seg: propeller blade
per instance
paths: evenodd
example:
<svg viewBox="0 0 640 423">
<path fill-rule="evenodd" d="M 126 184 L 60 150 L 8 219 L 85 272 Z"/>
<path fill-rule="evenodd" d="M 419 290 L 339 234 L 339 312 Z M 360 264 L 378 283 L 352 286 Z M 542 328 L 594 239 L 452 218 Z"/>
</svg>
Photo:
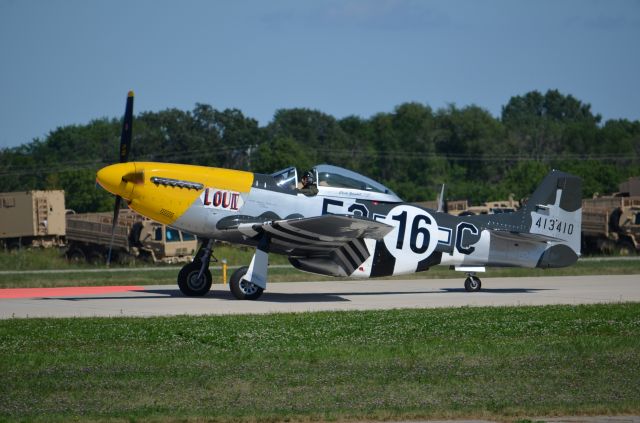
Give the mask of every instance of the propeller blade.
<svg viewBox="0 0 640 423">
<path fill-rule="evenodd" d="M 133 104 L 134 92 L 129 90 L 127 98 L 122 130 L 119 155 L 119 162 L 123 163 L 128 161 L 131 146 L 132 136 Z M 106 266 L 109 267 L 111 262 L 113 242 L 122 200 L 121 196 L 117 195 L 115 199 L 114 210 L 111 232 L 111 237 L 108 252 Z"/>
<path fill-rule="evenodd" d="M 134 95 L 133 91 L 129 91 L 127 99 L 125 112 L 122 129 L 120 146 L 119 159 L 120 163 L 127 162 L 131 146 L 132 132 L 133 106 Z"/>
</svg>

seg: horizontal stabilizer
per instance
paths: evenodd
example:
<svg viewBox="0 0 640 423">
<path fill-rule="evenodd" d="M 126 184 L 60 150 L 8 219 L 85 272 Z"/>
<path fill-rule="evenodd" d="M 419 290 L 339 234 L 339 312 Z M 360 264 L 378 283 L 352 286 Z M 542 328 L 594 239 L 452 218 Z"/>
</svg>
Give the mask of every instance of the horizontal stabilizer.
<svg viewBox="0 0 640 423">
<path fill-rule="evenodd" d="M 543 234 L 526 233 L 518 232 L 503 231 L 499 230 L 494 230 L 491 235 L 494 237 L 498 237 L 503 239 L 517 242 L 518 241 L 530 241 L 544 243 L 552 242 L 559 243 L 564 241 L 563 239 Z"/>
</svg>

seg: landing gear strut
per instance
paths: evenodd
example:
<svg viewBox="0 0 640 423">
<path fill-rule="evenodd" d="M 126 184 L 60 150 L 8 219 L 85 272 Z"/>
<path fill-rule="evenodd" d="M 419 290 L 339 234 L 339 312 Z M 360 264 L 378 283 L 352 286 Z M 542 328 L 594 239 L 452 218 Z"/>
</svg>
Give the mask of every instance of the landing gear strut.
<svg viewBox="0 0 640 423">
<path fill-rule="evenodd" d="M 248 267 L 242 267 L 233 273 L 229 281 L 231 293 L 239 300 L 255 300 L 261 296 L 266 287 L 268 268 L 268 254 L 270 239 L 267 235 L 263 235 L 260 240 L 253 257 L 251 263 Z"/>
<path fill-rule="evenodd" d="M 209 292 L 212 284 L 212 277 L 209 266 L 213 250 L 213 239 L 205 239 L 192 262 L 185 265 L 178 274 L 177 282 L 182 293 L 187 296 L 204 296 Z"/>
<path fill-rule="evenodd" d="M 480 278 L 475 275 L 475 273 L 467 273 L 467 277 L 464 284 L 465 290 L 468 292 L 475 292 L 480 291 L 481 287 L 481 282 Z"/>
</svg>

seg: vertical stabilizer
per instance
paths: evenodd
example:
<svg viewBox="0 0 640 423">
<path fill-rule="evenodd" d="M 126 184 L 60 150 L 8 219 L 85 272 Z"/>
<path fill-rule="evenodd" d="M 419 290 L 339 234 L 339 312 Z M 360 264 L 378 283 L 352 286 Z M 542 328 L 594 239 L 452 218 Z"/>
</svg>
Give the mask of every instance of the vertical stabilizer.
<svg viewBox="0 0 640 423">
<path fill-rule="evenodd" d="M 573 175 L 558 171 L 552 171 L 545 178 L 520 211 L 527 222 L 530 220 L 528 232 L 547 239 L 550 246 L 541 257 L 537 267 L 563 267 L 574 263 L 580 255 L 582 209 L 581 208 L 581 179 Z"/>
</svg>

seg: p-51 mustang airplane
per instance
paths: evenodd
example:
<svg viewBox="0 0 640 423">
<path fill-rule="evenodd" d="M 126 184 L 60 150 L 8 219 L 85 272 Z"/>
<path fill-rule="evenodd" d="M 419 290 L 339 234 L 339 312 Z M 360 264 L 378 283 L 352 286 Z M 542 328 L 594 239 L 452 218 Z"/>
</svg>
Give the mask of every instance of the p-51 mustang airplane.
<svg viewBox="0 0 640 423">
<path fill-rule="evenodd" d="M 295 188 L 299 177 L 294 166 L 269 175 L 236 170 L 167 163 L 127 162 L 131 139 L 133 96 L 131 91 L 128 96 L 120 148 L 120 163 L 102 168 L 97 175 L 97 183 L 116 196 L 114 226 L 123 197 L 133 210 L 152 219 L 198 236 L 203 241 L 193 262 L 184 266 L 177 277 L 180 290 L 187 296 L 203 296 L 210 290 L 212 278 L 209 268 L 214 239 L 254 247 L 255 253 L 250 265 L 234 271 L 229 282 L 231 291 L 237 299 L 256 300 L 267 286 L 268 254 L 285 254 L 293 266 L 304 271 L 330 276 L 365 278 L 405 274 L 424 271 L 435 265 L 446 265 L 467 273 L 465 287 L 468 292 L 480 290 L 481 282 L 474 272 L 484 271 L 485 266 L 545 268 L 568 266 L 576 262 L 580 254 L 581 212 L 581 179 L 559 171 L 551 171 L 519 211 L 507 214 L 458 217 L 406 203 L 385 186 L 355 172 L 329 165 L 319 165 L 312 169 L 312 176 L 317 182 L 317 194 L 302 193 Z"/>
</svg>

